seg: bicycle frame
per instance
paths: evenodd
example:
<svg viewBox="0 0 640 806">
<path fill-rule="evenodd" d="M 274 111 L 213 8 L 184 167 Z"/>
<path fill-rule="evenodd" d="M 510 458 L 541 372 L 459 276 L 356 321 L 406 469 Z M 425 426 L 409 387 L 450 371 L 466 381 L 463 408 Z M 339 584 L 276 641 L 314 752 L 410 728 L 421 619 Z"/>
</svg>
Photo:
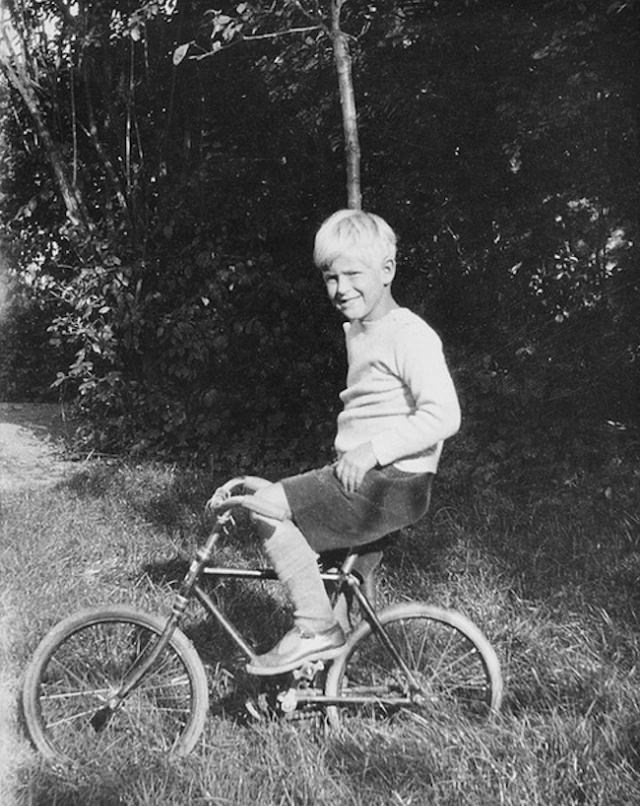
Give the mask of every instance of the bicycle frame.
<svg viewBox="0 0 640 806">
<path fill-rule="evenodd" d="M 230 494 L 239 483 L 255 492 L 259 487 L 234 478 L 213 494 L 208 506 L 215 511 L 215 524 L 203 545 L 199 546 L 174 594 L 169 614 L 163 617 L 141 611 L 135 606 L 117 605 L 79 610 L 54 626 L 40 642 L 26 672 L 23 687 L 23 708 L 29 733 L 36 747 L 51 761 L 94 760 L 94 747 L 118 752 L 120 739 L 138 744 L 138 731 L 153 727 L 153 748 L 185 754 L 194 748 L 206 723 L 210 685 L 203 660 L 181 627 L 190 601 L 197 601 L 229 639 L 219 647 L 228 658 L 240 654 L 251 662 L 257 657 L 254 648 L 223 611 L 223 606 L 205 579 L 273 581 L 279 579 L 271 567 L 222 567 L 214 561 L 215 546 L 234 520 L 233 509 L 240 506 L 271 521 L 289 515 L 262 501 L 263 496 Z M 399 602 L 377 610 L 368 571 L 379 561 L 379 546 L 369 546 L 359 553 L 353 550 L 319 575 L 329 585 L 336 618 L 346 625 L 347 641 L 331 661 L 312 656 L 285 674 L 257 679 L 266 685 L 248 686 L 247 711 L 258 718 L 274 709 L 286 717 L 301 706 L 304 716 L 321 714 L 331 727 L 341 726 L 340 708 L 362 709 L 365 717 L 390 716 L 406 708 L 420 711 L 452 707 L 474 716 L 498 711 L 503 687 L 498 657 L 479 629 L 462 614 L 418 601 Z M 228 692 L 235 706 L 246 676 L 231 674 L 237 679 L 233 692 Z M 357 622 L 353 631 L 350 605 L 357 603 Z M 110 725 L 105 742 L 96 736 Z M 122 707 L 126 710 L 122 720 L 115 718 Z M 226 697 L 226 685 L 216 693 Z M 220 667 L 224 681 L 230 673 Z"/>
<path fill-rule="evenodd" d="M 380 623 L 371 604 L 363 591 L 360 578 L 349 570 L 356 558 L 357 554 L 349 554 L 340 569 L 320 572 L 323 581 L 335 584 L 338 591 L 344 585 L 349 586 L 379 639 L 405 673 L 412 692 L 417 693 L 420 689 L 412 673 L 407 667 L 384 628 Z M 226 632 L 249 661 L 255 657 L 255 651 L 244 639 L 240 632 L 213 601 L 200 585 L 194 584 L 193 593 L 202 605 Z M 202 570 L 202 575 L 216 578 L 267 581 L 277 581 L 278 577 L 274 570 L 269 568 L 254 568 L 246 569 L 205 565 Z M 330 705 L 363 704 L 372 700 L 372 696 L 332 698 L 308 689 L 301 689 L 296 692 L 297 702 Z M 407 705 L 412 701 L 408 697 L 387 698 L 379 702 L 392 706 Z"/>
<path fill-rule="evenodd" d="M 256 657 L 256 653 L 237 628 L 213 601 L 198 581 L 204 576 L 217 578 L 274 581 L 278 579 L 274 570 L 269 568 L 235 568 L 214 566 L 211 562 L 216 545 L 226 526 L 232 519 L 232 509 L 238 506 L 273 517 L 281 518 L 281 512 L 276 508 L 256 502 L 251 496 L 229 496 L 215 506 L 221 512 L 217 516 L 215 525 L 205 543 L 197 551 L 174 599 L 172 610 L 162 634 L 147 656 L 135 665 L 117 693 L 112 697 L 107 706 L 94 716 L 97 721 L 107 720 L 110 714 L 118 708 L 132 689 L 140 682 L 167 644 L 185 611 L 189 601 L 194 596 L 229 636 L 249 662 Z M 383 699 L 370 696 L 332 698 L 309 689 L 296 692 L 297 702 L 331 705 L 361 704 L 375 701 L 389 706 L 410 705 L 412 696 L 420 693 L 420 686 L 377 617 L 374 608 L 363 591 L 360 577 L 352 571 L 358 553 L 350 552 L 339 569 L 321 572 L 322 580 L 335 584 L 338 591 L 347 587 L 352 591 L 373 631 L 404 673 L 409 685 L 409 696 Z M 229 487 L 242 483 L 244 479 L 234 479 L 224 487 Z"/>
</svg>

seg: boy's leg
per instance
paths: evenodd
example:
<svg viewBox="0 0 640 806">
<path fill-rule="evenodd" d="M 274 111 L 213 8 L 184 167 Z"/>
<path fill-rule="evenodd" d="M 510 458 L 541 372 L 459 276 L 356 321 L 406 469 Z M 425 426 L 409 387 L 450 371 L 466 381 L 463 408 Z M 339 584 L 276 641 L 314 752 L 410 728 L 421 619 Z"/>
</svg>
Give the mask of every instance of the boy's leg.
<svg viewBox="0 0 640 806">
<path fill-rule="evenodd" d="M 344 644 L 344 634 L 337 623 L 319 571 L 317 556 L 300 531 L 289 518 L 281 521 L 261 515 L 253 514 L 258 533 L 263 540 L 265 550 L 275 571 L 285 587 L 294 607 L 294 631 L 288 634 L 268 653 L 259 657 L 246 668 L 255 674 L 276 674 L 293 668 L 306 658 L 320 654 L 324 657 L 328 657 Z M 289 507 L 284 490 L 279 483 L 258 492 L 256 496 L 289 512 Z"/>
</svg>

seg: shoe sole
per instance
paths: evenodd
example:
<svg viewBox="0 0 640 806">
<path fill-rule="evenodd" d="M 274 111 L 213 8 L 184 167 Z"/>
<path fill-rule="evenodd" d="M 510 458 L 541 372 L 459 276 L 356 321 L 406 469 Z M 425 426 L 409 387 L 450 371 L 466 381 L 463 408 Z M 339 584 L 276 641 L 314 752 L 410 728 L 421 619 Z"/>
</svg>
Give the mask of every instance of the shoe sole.
<svg viewBox="0 0 640 806">
<path fill-rule="evenodd" d="M 322 660 L 331 660 L 341 655 L 347 644 L 342 644 L 340 646 L 314 652 L 292 661 L 276 666 L 265 667 L 261 666 L 254 666 L 249 662 L 245 668 L 248 673 L 257 676 L 273 676 L 282 674 L 293 670 L 301 666 L 305 663 Z"/>
</svg>

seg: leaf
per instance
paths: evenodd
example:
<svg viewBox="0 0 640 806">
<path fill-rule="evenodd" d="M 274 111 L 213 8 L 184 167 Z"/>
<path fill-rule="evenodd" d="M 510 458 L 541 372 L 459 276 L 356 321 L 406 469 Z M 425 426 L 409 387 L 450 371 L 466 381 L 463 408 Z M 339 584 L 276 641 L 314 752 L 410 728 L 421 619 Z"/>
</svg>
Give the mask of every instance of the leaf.
<svg viewBox="0 0 640 806">
<path fill-rule="evenodd" d="M 173 62 L 174 66 L 178 66 L 185 58 L 192 43 L 188 42 L 177 47 L 173 54 Z"/>
</svg>

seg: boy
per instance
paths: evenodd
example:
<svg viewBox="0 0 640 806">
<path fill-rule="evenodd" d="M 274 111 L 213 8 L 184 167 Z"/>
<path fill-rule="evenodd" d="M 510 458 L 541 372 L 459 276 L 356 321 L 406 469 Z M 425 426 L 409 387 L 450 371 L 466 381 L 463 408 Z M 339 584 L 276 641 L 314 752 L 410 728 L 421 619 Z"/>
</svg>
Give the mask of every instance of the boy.
<svg viewBox="0 0 640 806">
<path fill-rule="evenodd" d="M 287 514 L 284 520 L 253 514 L 268 556 L 294 605 L 294 626 L 271 651 L 254 659 L 246 669 L 257 676 L 288 672 L 305 661 L 337 657 L 345 643 L 345 635 L 334 614 L 319 573 L 317 553 L 367 544 L 420 518 L 428 508 L 432 477 L 436 471 L 443 440 L 457 432 L 460 422 L 459 404 L 437 334 L 419 317 L 396 303 L 390 289 L 395 274 L 396 238 L 394 232 L 382 218 L 362 211 L 340 210 L 327 219 L 316 233 L 313 262 L 321 269 L 329 299 L 347 321 L 344 326 L 348 360 L 347 388 L 340 395 L 344 408 L 338 417 L 335 444 L 337 461 L 330 466 L 292 477 L 257 491 L 256 497 L 280 508 Z"/>
</svg>

